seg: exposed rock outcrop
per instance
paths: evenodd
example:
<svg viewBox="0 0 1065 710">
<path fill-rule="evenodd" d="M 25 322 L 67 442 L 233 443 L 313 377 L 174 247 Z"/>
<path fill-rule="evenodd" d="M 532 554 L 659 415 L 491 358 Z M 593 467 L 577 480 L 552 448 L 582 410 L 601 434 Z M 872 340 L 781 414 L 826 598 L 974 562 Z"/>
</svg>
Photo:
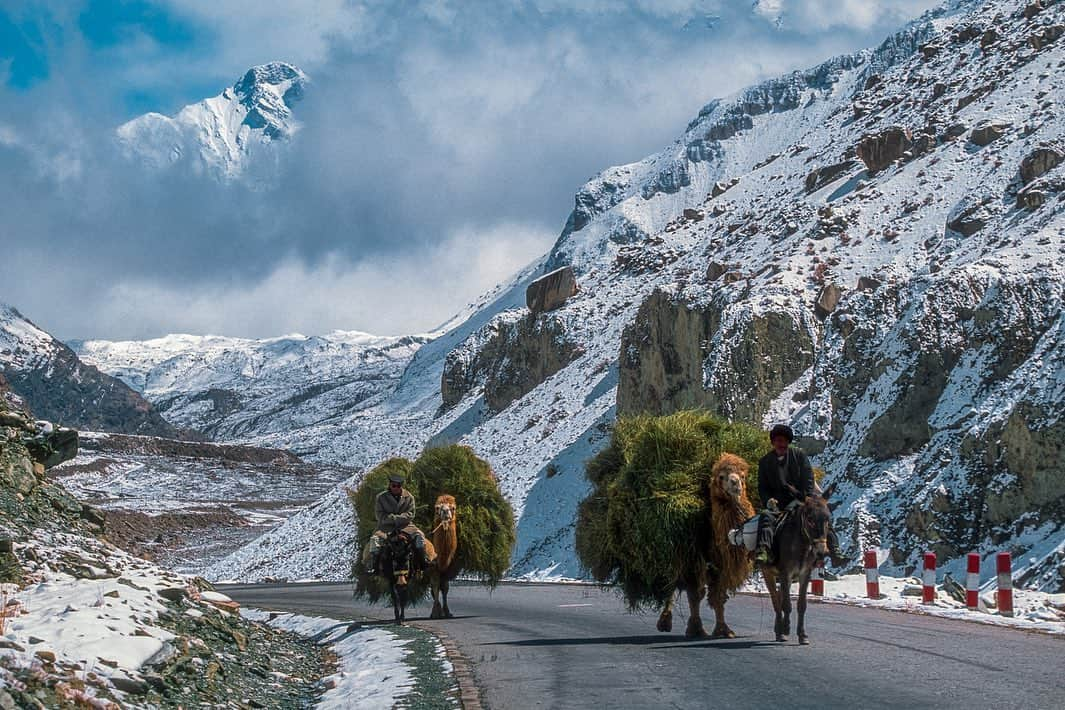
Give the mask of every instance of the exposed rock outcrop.
<svg viewBox="0 0 1065 710">
<path fill-rule="evenodd" d="M 1065 161 L 1065 146 L 1058 143 L 1046 143 L 1038 147 L 1023 158 L 1019 170 L 1022 182 L 1026 185 L 1047 173 Z"/>
<path fill-rule="evenodd" d="M 446 357 L 441 383 L 444 409 L 454 406 L 476 387 L 483 386 L 485 401 L 491 411 L 499 411 L 530 391 L 578 357 L 583 349 L 568 337 L 568 327 L 563 319 L 549 315 L 535 316 L 510 312 L 490 323 L 453 351 Z"/>
<path fill-rule="evenodd" d="M 979 146 L 985 146 L 1002 137 L 1007 132 L 1011 125 L 1008 121 L 997 119 L 990 119 L 980 123 L 971 130 L 970 137 L 970 141 Z"/>
<path fill-rule="evenodd" d="M 894 162 L 902 157 L 912 146 L 912 134 L 909 128 L 898 126 L 892 126 L 876 133 L 863 136 L 856 147 L 856 153 L 872 174 L 885 169 Z"/>
<path fill-rule="evenodd" d="M 813 345 L 808 326 L 786 312 L 756 313 L 718 301 L 708 304 L 696 304 L 677 299 L 666 292 L 656 291 L 641 306 L 634 321 L 622 334 L 617 406 L 620 414 L 642 413 L 665 414 L 691 407 L 703 407 L 727 417 L 757 422 L 767 412 L 770 402 L 813 363 Z"/>
</svg>

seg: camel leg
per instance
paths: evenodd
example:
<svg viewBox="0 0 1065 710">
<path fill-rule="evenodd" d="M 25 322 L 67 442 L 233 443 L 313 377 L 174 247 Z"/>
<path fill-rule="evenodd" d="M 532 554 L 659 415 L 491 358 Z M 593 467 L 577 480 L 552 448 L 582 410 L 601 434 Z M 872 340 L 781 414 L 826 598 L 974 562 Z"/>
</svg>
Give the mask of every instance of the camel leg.
<svg viewBox="0 0 1065 710">
<path fill-rule="evenodd" d="M 808 645 L 809 641 L 805 631 L 805 615 L 807 607 L 807 596 L 810 572 L 805 570 L 800 577 L 799 582 L 799 592 L 797 606 L 798 618 L 797 633 L 799 645 Z"/>
<path fill-rule="evenodd" d="M 690 615 L 685 634 L 688 638 L 704 638 L 708 636 L 703 626 L 700 613 L 700 605 L 705 592 L 705 585 L 699 584 L 689 584 L 686 588 L 686 592 L 690 610 Z"/>
<path fill-rule="evenodd" d="M 672 610 L 674 602 L 674 594 L 671 593 L 664 606 L 657 622 L 657 630 L 661 632 L 670 632 L 672 629 Z"/>
<path fill-rule="evenodd" d="M 724 620 L 724 609 L 727 598 L 724 592 L 720 589 L 716 583 L 712 582 L 708 585 L 707 599 L 709 606 L 713 609 L 715 616 L 715 626 L 711 634 L 711 638 L 717 639 L 724 638 L 736 638 L 736 635 Z"/>
<path fill-rule="evenodd" d="M 442 617 L 442 608 L 439 600 L 439 596 L 441 581 L 441 576 L 437 570 L 430 571 L 431 593 L 433 601 L 433 605 L 430 615 L 430 619 L 438 619 Z"/>
<path fill-rule="evenodd" d="M 443 604 L 443 617 L 448 619 L 453 618 L 453 614 L 450 611 L 448 604 L 449 580 L 443 575 L 441 575 L 441 586 L 440 586 Z"/>
</svg>

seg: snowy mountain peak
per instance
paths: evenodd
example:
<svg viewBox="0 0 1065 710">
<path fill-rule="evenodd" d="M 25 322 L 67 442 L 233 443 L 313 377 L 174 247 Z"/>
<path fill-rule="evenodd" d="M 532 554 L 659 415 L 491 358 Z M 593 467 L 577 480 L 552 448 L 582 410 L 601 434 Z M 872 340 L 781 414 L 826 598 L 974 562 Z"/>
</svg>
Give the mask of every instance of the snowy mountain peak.
<svg viewBox="0 0 1065 710">
<path fill-rule="evenodd" d="M 290 138 L 300 128 L 292 113 L 292 105 L 300 99 L 309 80 L 303 70 L 284 62 L 273 62 L 251 68 L 234 84 L 219 95 L 185 107 L 173 118 L 154 112 L 140 116 L 120 126 L 116 131 L 119 143 L 126 156 L 158 169 L 185 162 L 196 172 L 204 172 L 222 180 L 230 180 L 241 176 L 254 155 L 264 150 L 274 152 L 273 144 Z"/>
</svg>

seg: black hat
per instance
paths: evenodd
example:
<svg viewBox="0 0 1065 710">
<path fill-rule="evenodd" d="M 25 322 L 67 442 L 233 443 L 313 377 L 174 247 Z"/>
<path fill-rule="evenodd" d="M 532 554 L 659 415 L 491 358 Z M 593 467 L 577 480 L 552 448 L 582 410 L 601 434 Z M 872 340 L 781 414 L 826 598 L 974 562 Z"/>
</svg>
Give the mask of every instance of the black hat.
<svg viewBox="0 0 1065 710">
<path fill-rule="evenodd" d="M 389 483 L 404 484 L 404 476 L 397 474 L 392 474 L 388 476 Z"/>
<path fill-rule="evenodd" d="M 785 437 L 790 444 L 794 439 L 794 434 L 792 428 L 785 424 L 775 424 L 769 432 L 769 438 L 771 440 L 779 436 Z"/>
</svg>

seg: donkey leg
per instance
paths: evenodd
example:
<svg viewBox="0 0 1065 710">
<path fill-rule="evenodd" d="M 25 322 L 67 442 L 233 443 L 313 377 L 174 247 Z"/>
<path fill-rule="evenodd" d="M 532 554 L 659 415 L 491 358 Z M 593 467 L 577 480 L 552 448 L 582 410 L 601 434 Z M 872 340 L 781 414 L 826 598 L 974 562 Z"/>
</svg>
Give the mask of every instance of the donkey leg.
<svg viewBox="0 0 1065 710">
<path fill-rule="evenodd" d="M 779 591 L 781 608 L 781 612 L 779 616 L 780 623 L 776 636 L 777 641 L 786 641 L 787 637 L 790 633 L 790 615 L 791 611 L 790 588 L 790 577 L 786 574 L 781 574 L 779 582 Z"/>
<path fill-rule="evenodd" d="M 780 596 L 777 575 L 775 571 L 763 566 L 762 571 L 766 586 L 774 612 L 774 632 L 777 641 L 783 641 L 783 611 Z"/>
<path fill-rule="evenodd" d="M 797 634 L 799 644 L 804 645 L 810 644 L 805 631 L 805 614 L 807 607 L 807 597 L 809 578 L 809 572 L 807 571 L 800 576 L 799 585 L 799 593 L 797 605 L 798 619 Z"/>
<path fill-rule="evenodd" d="M 670 632 L 672 629 L 672 610 L 674 602 L 674 594 L 671 593 L 664 606 L 657 621 L 656 627 L 659 632 Z"/>
<path fill-rule="evenodd" d="M 687 584 L 686 592 L 689 604 L 690 614 L 685 634 L 688 638 L 704 638 L 708 636 L 703 626 L 700 611 L 700 606 L 705 590 L 705 585 Z"/>
</svg>

